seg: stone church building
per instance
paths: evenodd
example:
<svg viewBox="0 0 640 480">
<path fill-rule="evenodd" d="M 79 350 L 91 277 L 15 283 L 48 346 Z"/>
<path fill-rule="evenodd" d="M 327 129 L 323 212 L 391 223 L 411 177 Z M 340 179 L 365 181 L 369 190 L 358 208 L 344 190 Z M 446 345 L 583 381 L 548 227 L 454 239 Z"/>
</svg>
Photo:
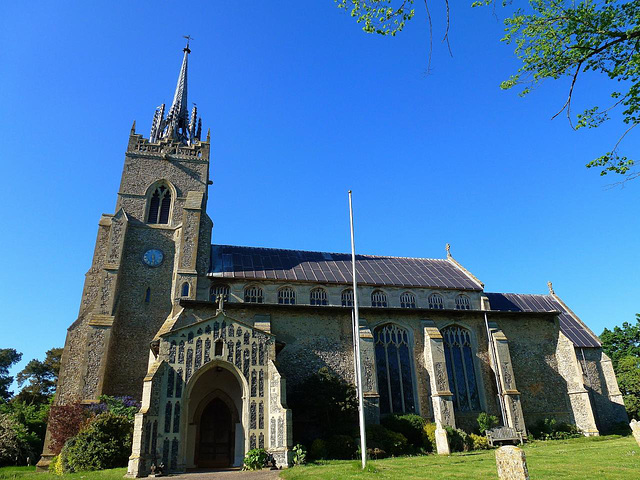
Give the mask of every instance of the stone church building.
<svg viewBox="0 0 640 480">
<path fill-rule="evenodd" d="M 210 136 L 201 139 L 201 119 L 187 107 L 187 68 L 190 51 L 187 44 L 171 108 L 157 107 L 148 139 L 131 128 L 114 214 L 101 215 L 93 260 L 86 277 L 78 319 L 68 328 L 56 398 L 57 404 L 96 402 L 100 395 L 130 395 L 143 403 L 136 419 L 128 476 L 147 476 L 151 465 L 163 462 L 170 471 L 240 465 L 247 450 L 264 446 L 282 467 L 288 464 L 296 412 L 287 407 L 287 389 L 323 368 L 353 383 L 351 256 L 346 254 L 212 244 L 212 222 L 206 211 L 210 173 Z M 549 287 L 549 295 L 487 293 L 482 283 L 452 257 L 448 247 L 445 258 L 436 259 L 357 255 L 356 263 L 360 312 L 359 334 L 367 422 L 375 422 L 389 413 L 413 412 L 439 424 L 471 430 L 482 410 L 500 417 L 503 424 L 526 433 L 525 427 L 547 417 L 574 424 L 587 435 L 595 435 L 627 417 L 609 358 L 603 352 L 598 338 Z M 48 440 L 39 466 L 46 466 L 51 457 Z"/>
</svg>

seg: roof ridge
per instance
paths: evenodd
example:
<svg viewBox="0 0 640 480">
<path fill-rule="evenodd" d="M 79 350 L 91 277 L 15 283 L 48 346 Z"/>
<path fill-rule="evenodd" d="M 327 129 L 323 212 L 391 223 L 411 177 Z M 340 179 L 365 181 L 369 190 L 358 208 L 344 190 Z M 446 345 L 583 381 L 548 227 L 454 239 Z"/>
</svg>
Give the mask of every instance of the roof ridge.
<svg viewBox="0 0 640 480">
<path fill-rule="evenodd" d="M 271 250 L 275 250 L 295 252 L 315 253 L 322 254 L 324 253 L 340 255 L 351 255 L 350 253 L 344 252 L 332 252 L 312 250 L 289 249 L 285 248 L 269 247 L 259 247 L 238 245 L 222 244 L 212 244 L 212 246 L 227 247 L 233 247 L 253 249 Z M 447 261 L 447 259 L 438 258 L 418 257 L 395 256 L 387 255 L 379 255 L 363 254 L 357 253 L 356 256 L 359 256 L 375 258 L 390 258 L 414 260 L 424 260 Z"/>
<path fill-rule="evenodd" d="M 552 295 L 548 294 L 543 294 L 525 293 L 505 292 L 483 292 L 486 294 L 490 294 L 511 295 L 526 295 L 531 296 L 548 297 L 552 297 L 553 299 Z"/>
</svg>

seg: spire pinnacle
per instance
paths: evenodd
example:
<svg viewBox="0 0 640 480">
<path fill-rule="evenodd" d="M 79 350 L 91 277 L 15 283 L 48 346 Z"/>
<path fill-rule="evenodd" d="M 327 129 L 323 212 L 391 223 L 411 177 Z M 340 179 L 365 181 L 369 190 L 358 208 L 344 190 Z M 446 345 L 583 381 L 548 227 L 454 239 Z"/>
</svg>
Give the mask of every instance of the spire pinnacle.
<svg viewBox="0 0 640 480">
<path fill-rule="evenodd" d="M 200 140 L 200 130 L 198 127 L 200 121 L 197 117 L 197 111 L 195 104 L 190 118 L 188 110 L 187 90 L 188 56 L 191 52 L 190 47 L 190 42 L 193 38 L 188 35 L 183 37 L 187 39 L 186 45 L 183 49 L 184 55 L 172 103 L 168 111 L 166 118 L 164 118 L 164 104 L 157 108 L 154 117 L 151 130 L 150 141 L 156 142 L 162 139 L 171 139 L 180 141 L 181 143 L 190 144 L 196 140 Z"/>
</svg>

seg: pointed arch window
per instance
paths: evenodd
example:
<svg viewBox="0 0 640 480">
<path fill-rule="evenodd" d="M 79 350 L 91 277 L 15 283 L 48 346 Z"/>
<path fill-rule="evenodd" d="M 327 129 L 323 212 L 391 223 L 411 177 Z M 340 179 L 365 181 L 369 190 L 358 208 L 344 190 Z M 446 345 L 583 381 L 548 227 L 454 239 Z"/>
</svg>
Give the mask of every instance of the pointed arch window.
<svg viewBox="0 0 640 480">
<path fill-rule="evenodd" d="M 434 293 L 429 296 L 428 300 L 430 309 L 444 309 L 444 300 L 442 296 L 438 293 Z"/>
<path fill-rule="evenodd" d="M 400 304 L 401 308 L 416 308 L 416 301 L 415 296 L 413 293 L 409 292 L 405 292 L 401 295 L 400 300 Z"/>
<path fill-rule="evenodd" d="M 416 413 L 413 364 L 409 335 L 406 329 L 394 324 L 387 324 L 374 329 L 374 336 L 376 368 L 380 398 L 380 414 L 397 413 Z"/>
<path fill-rule="evenodd" d="M 469 297 L 463 294 L 461 294 L 456 297 L 455 302 L 456 309 L 461 310 L 469 310 L 470 308 L 470 301 Z"/>
<path fill-rule="evenodd" d="M 147 223 L 152 224 L 169 224 L 169 216 L 171 208 L 171 192 L 167 185 L 161 184 L 156 187 L 151 196 L 149 206 Z"/>
<path fill-rule="evenodd" d="M 245 288 L 244 293 L 244 301 L 247 303 L 263 303 L 263 292 L 261 288 L 257 286 L 250 286 Z"/>
<path fill-rule="evenodd" d="M 188 282 L 184 282 L 182 285 L 181 290 L 181 296 L 184 297 L 188 297 L 189 295 L 190 287 Z"/>
<path fill-rule="evenodd" d="M 278 290 L 278 304 L 292 305 L 296 303 L 296 296 L 295 292 L 292 288 L 288 287 L 284 287 Z"/>
<path fill-rule="evenodd" d="M 310 305 L 315 305 L 319 306 L 328 304 L 327 297 L 327 291 L 322 288 L 313 288 L 310 293 Z"/>
<path fill-rule="evenodd" d="M 466 329 L 456 325 L 452 325 L 441 330 L 443 338 L 445 359 L 450 389 L 453 394 L 453 398 L 454 408 L 460 411 L 480 411 L 480 405 L 478 389 L 474 365 L 470 332 Z"/>
<path fill-rule="evenodd" d="M 224 302 L 228 302 L 230 289 L 229 285 L 223 284 L 218 285 L 212 285 L 210 289 L 210 301 L 217 301 L 219 295 L 222 295 Z"/>
<path fill-rule="evenodd" d="M 342 291 L 341 298 L 342 306 L 352 307 L 354 304 L 354 296 L 353 289 L 349 288 Z"/>
<path fill-rule="evenodd" d="M 381 290 L 374 290 L 371 295 L 371 305 L 374 307 L 387 307 L 387 298 L 386 293 Z"/>
</svg>

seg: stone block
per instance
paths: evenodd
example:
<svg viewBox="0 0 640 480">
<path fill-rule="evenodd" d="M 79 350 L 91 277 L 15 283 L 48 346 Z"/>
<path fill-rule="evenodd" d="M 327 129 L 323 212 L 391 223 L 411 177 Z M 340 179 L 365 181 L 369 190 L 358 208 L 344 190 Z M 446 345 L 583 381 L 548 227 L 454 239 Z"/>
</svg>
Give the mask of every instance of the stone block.
<svg viewBox="0 0 640 480">
<path fill-rule="evenodd" d="M 634 419 L 629 424 L 632 431 L 634 437 L 639 446 L 640 446 L 640 422 L 639 422 Z"/>
<path fill-rule="evenodd" d="M 524 451 L 518 447 L 512 446 L 502 446 L 496 450 L 496 461 L 498 476 L 499 480 L 529 480 L 529 475 Z"/>
<path fill-rule="evenodd" d="M 445 429 L 441 427 L 437 427 L 435 432 L 436 444 L 436 450 L 439 455 L 450 455 L 450 448 L 447 436 L 447 433 Z"/>
</svg>

